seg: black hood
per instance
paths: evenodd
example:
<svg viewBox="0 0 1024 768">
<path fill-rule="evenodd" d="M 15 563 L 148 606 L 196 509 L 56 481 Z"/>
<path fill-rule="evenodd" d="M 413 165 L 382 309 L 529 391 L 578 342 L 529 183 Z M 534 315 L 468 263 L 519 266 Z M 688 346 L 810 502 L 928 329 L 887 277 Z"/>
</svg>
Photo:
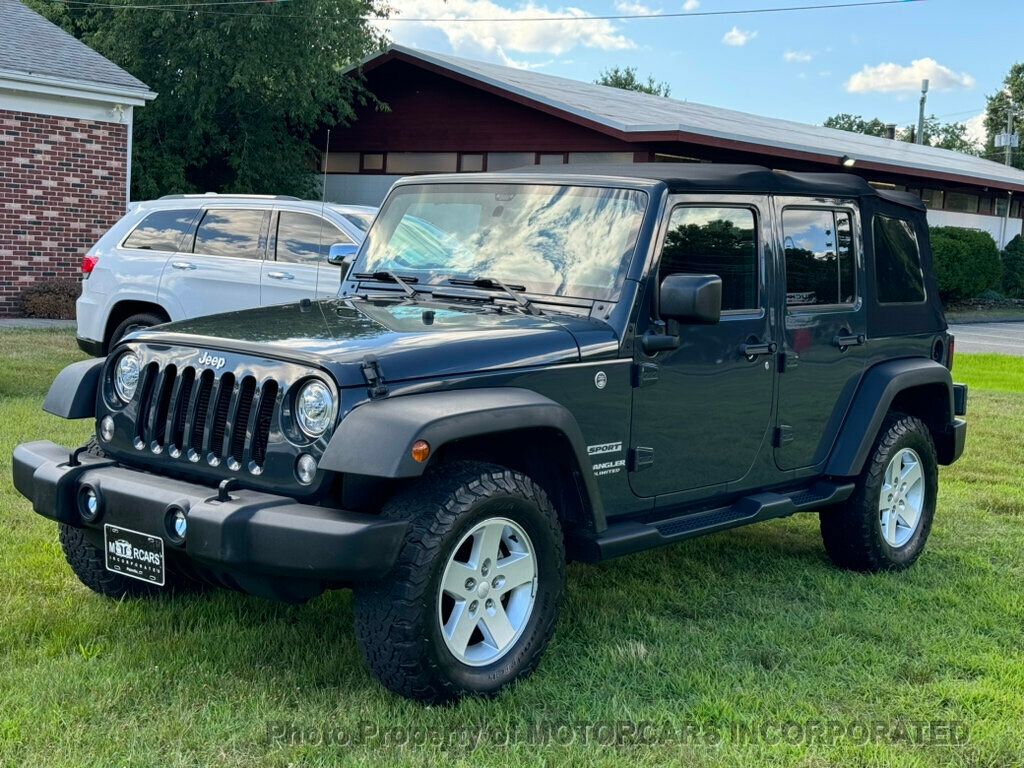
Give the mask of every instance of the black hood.
<svg viewBox="0 0 1024 768">
<path fill-rule="evenodd" d="M 235 351 L 267 357 L 309 363 L 331 370 L 341 386 L 364 385 L 360 365 L 366 357 L 377 358 L 387 381 L 447 376 L 486 371 L 576 362 L 583 357 L 612 356 L 618 351 L 618 340 L 611 326 L 599 321 L 562 314 L 530 315 L 514 311 L 424 300 L 420 301 L 341 299 L 274 306 L 185 320 L 140 331 L 130 339 L 215 350 Z"/>
</svg>

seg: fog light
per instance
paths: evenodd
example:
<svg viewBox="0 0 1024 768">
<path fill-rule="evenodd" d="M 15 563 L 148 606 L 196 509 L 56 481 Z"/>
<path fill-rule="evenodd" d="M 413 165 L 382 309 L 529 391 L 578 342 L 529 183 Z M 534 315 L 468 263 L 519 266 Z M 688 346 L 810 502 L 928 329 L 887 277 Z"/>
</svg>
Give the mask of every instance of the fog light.
<svg viewBox="0 0 1024 768">
<path fill-rule="evenodd" d="M 176 543 L 180 543 L 184 542 L 187 532 L 188 523 L 187 518 L 187 512 L 182 507 L 174 506 L 168 510 L 166 521 L 168 536 Z"/>
<path fill-rule="evenodd" d="M 114 422 L 111 416 L 107 415 L 101 420 L 100 427 L 100 437 L 106 442 L 113 440 L 115 428 Z"/>
<path fill-rule="evenodd" d="M 311 484 L 315 478 L 318 468 L 317 463 L 313 456 L 307 454 L 303 454 L 298 457 L 296 468 L 296 473 L 300 482 L 306 485 Z"/>
<path fill-rule="evenodd" d="M 93 522 L 98 518 L 100 511 L 100 502 L 96 490 L 90 486 L 83 486 L 79 493 L 79 510 L 82 520 L 86 522 Z"/>
</svg>

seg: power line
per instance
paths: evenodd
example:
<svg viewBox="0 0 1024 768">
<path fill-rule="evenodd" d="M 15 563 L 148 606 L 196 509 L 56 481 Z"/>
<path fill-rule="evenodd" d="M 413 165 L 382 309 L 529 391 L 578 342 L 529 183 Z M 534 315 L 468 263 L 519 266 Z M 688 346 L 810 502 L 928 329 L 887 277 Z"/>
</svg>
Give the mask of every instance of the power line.
<svg viewBox="0 0 1024 768">
<path fill-rule="evenodd" d="M 368 21 L 434 23 L 508 23 L 621 21 L 630 20 L 752 15 L 806 11 L 896 5 L 926 2 L 926 0 L 860 0 L 852 2 L 742 9 L 642 14 L 625 14 L 538 16 L 521 17 L 515 16 L 482 18 L 478 17 L 382 17 L 373 18 L 351 17 Z M 157 10 L 180 11 L 229 15 L 247 15 L 254 16 L 259 14 L 218 12 L 205 10 L 205 6 L 238 5 L 273 5 L 287 0 L 214 0 L 210 2 L 182 2 L 135 4 L 127 3 L 104 3 L 87 0 L 59 0 L 59 4 L 82 8 L 98 8 L 116 10 Z"/>
</svg>

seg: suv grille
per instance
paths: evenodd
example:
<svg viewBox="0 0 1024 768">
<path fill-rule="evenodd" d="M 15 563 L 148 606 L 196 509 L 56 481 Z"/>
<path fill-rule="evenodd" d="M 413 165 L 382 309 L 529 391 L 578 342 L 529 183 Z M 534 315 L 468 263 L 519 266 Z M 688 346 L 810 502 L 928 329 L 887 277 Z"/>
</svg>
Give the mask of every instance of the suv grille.
<svg viewBox="0 0 1024 768">
<path fill-rule="evenodd" d="M 139 385 L 139 406 L 134 438 L 135 448 L 158 454 L 165 452 L 172 458 L 184 457 L 190 462 L 217 467 L 223 463 L 232 471 L 243 469 L 258 475 L 263 471 L 273 418 L 278 408 L 279 384 L 273 380 L 259 381 L 252 375 L 236 375 L 228 371 L 218 375 L 211 368 L 198 371 L 190 365 L 179 370 L 173 363 L 162 368 L 157 362 L 150 362 L 143 369 Z"/>
</svg>

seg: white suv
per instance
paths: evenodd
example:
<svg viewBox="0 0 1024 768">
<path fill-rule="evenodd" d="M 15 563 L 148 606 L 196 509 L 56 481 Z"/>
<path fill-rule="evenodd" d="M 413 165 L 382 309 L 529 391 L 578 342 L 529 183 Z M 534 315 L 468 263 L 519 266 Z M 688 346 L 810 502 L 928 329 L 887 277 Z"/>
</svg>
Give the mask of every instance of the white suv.
<svg viewBox="0 0 1024 768">
<path fill-rule="evenodd" d="M 170 196 L 137 204 L 91 248 L 82 261 L 83 289 L 76 307 L 78 344 L 84 351 L 101 357 L 119 338 L 138 328 L 209 314 L 337 295 L 345 267 L 327 259 L 329 252 L 338 255 L 356 251 L 378 209 L 370 207 L 333 205 L 287 197 L 203 194 Z"/>
</svg>

